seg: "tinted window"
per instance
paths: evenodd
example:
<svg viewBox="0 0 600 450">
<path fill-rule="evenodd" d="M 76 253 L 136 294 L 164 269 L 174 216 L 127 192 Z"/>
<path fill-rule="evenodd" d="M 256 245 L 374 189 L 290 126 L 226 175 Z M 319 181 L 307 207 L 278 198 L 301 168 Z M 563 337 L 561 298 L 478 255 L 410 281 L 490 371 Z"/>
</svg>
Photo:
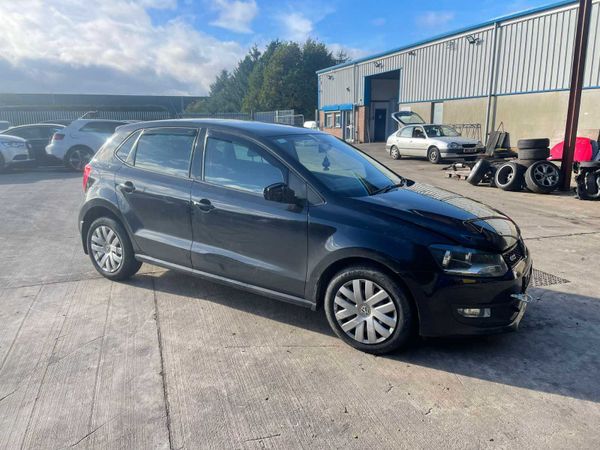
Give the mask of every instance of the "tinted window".
<svg viewBox="0 0 600 450">
<path fill-rule="evenodd" d="M 100 121 L 98 122 L 90 122 L 83 126 L 79 131 L 86 132 L 90 132 L 106 134 L 112 134 L 118 126 L 125 125 L 121 122 L 104 122 Z"/>
<path fill-rule="evenodd" d="M 122 161 L 126 162 L 131 163 L 133 159 L 133 154 L 131 151 L 133 148 L 139 135 L 141 134 L 141 130 L 138 130 L 126 139 L 126 140 L 120 147 L 116 154 Z"/>
<path fill-rule="evenodd" d="M 252 143 L 241 141 L 209 137 L 206 142 L 204 177 L 205 181 L 219 185 L 262 194 L 265 187 L 275 183 L 285 181 L 284 168 L 278 163 L 265 151 Z"/>
<path fill-rule="evenodd" d="M 37 126 L 28 126 L 26 127 L 19 127 L 8 131 L 4 134 L 20 137 L 26 139 L 50 139 L 54 132 L 58 131 L 59 127 Z"/>
<path fill-rule="evenodd" d="M 196 129 L 180 128 L 165 128 L 161 129 L 145 130 L 137 142 L 135 154 L 135 160 L 134 165 L 137 167 L 164 173 L 181 176 L 188 176 L 189 167 L 192 150 L 196 134 Z"/>
<path fill-rule="evenodd" d="M 412 133 L 413 127 L 405 127 L 399 132 L 398 136 L 400 137 L 404 137 L 408 138 L 412 137 Z"/>
</svg>

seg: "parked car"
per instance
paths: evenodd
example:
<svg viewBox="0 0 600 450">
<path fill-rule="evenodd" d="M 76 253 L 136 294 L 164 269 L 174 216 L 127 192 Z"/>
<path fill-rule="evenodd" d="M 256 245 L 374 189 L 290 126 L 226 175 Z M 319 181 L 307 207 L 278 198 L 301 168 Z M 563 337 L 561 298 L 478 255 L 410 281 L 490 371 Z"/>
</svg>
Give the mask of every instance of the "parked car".
<svg viewBox="0 0 600 450">
<path fill-rule="evenodd" d="M 31 147 L 37 164 L 47 164 L 52 162 L 54 160 L 49 158 L 45 150 L 46 147 L 50 142 L 54 134 L 59 132 L 66 127 L 60 124 L 41 124 L 32 124 L 12 127 L 0 133 L 4 135 L 16 136 L 27 140 Z"/>
<path fill-rule="evenodd" d="M 454 160 L 461 159 L 474 160 L 477 154 L 485 153 L 485 146 L 479 140 L 462 137 L 458 131 L 451 127 L 446 125 L 427 124 L 416 112 L 401 111 L 392 113 L 392 117 L 401 127 L 387 138 L 386 147 L 392 159 L 398 159 L 403 156 L 424 157 L 434 164 L 438 164 L 444 160 Z"/>
<path fill-rule="evenodd" d="M 0 135 L 0 172 L 12 168 L 31 165 L 35 163 L 30 146 L 25 139 L 17 137 L 5 135 Z"/>
<path fill-rule="evenodd" d="M 318 124 L 316 121 L 305 121 L 303 125 L 304 128 L 312 129 L 313 130 L 317 130 L 319 129 Z"/>
<path fill-rule="evenodd" d="M 54 134 L 50 143 L 46 148 L 46 153 L 57 161 L 64 163 L 64 165 L 72 170 L 81 171 L 90 160 L 96 152 L 114 132 L 116 128 L 127 123 L 122 121 L 91 119 L 78 119 L 60 131 Z"/>
<path fill-rule="evenodd" d="M 516 329 L 525 311 L 533 264 L 518 227 L 509 217 L 478 202 L 403 178 L 361 151 L 328 134 L 306 129 L 263 123 L 220 120 L 175 120 L 138 123 L 121 127 L 84 169 L 83 184 L 85 200 L 78 215 L 82 244 L 96 270 L 110 280 L 123 280 L 137 273 L 143 261 L 316 310 L 322 307 L 334 332 L 347 343 L 365 352 L 384 353 L 405 345 L 415 330 L 426 336 L 488 334 Z"/>
</svg>

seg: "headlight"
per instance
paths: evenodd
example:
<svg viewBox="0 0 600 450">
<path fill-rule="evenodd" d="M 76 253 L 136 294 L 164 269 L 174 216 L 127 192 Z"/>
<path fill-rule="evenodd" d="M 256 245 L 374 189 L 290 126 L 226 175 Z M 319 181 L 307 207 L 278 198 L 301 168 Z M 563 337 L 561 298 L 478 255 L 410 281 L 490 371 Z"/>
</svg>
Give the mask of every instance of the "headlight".
<svg viewBox="0 0 600 450">
<path fill-rule="evenodd" d="M 20 142 L 4 141 L 0 141 L 0 146 L 4 147 L 5 148 L 25 148 L 25 144 Z"/>
<path fill-rule="evenodd" d="M 449 150 L 450 149 L 455 150 L 460 148 L 462 147 L 458 144 L 454 142 L 453 142 L 448 145 Z"/>
<path fill-rule="evenodd" d="M 499 277 L 504 275 L 509 270 L 501 254 L 489 253 L 469 248 L 441 245 L 432 245 L 430 249 L 435 259 L 443 270 L 447 273 L 451 274 L 478 277 Z"/>
</svg>

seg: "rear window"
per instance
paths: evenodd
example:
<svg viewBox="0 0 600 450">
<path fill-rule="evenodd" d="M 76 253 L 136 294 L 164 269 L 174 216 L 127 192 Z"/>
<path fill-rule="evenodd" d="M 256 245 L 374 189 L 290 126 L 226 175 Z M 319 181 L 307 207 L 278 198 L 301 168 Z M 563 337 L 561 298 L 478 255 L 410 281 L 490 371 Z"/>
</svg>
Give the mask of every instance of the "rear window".
<svg viewBox="0 0 600 450">
<path fill-rule="evenodd" d="M 106 134 L 113 134 L 116 128 L 125 124 L 124 122 L 89 122 L 80 129 L 80 131 L 85 132 L 92 132 Z"/>
</svg>

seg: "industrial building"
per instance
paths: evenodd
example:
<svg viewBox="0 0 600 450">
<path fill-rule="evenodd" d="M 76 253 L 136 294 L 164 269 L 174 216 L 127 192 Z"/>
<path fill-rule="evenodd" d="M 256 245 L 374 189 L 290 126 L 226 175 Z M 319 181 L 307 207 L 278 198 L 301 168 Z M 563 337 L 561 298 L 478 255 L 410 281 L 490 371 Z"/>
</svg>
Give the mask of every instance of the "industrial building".
<svg viewBox="0 0 600 450">
<path fill-rule="evenodd" d="M 398 128 L 389 115 L 397 110 L 413 110 L 432 123 L 455 124 L 484 140 L 487 133 L 500 127 L 509 132 L 512 145 L 521 137 L 548 137 L 554 142 L 561 141 L 564 134 L 577 15 L 578 3 L 571 0 L 517 13 L 399 48 L 317 71 L 319 119 L 322 129 L 339 137 L 357 142 L 382 142 Z M 579 124 L 580 134 L 598 134 L 600 121 L 600 0 L 594 0 L 592 4 L 586 66 Z"/>
</svg>

